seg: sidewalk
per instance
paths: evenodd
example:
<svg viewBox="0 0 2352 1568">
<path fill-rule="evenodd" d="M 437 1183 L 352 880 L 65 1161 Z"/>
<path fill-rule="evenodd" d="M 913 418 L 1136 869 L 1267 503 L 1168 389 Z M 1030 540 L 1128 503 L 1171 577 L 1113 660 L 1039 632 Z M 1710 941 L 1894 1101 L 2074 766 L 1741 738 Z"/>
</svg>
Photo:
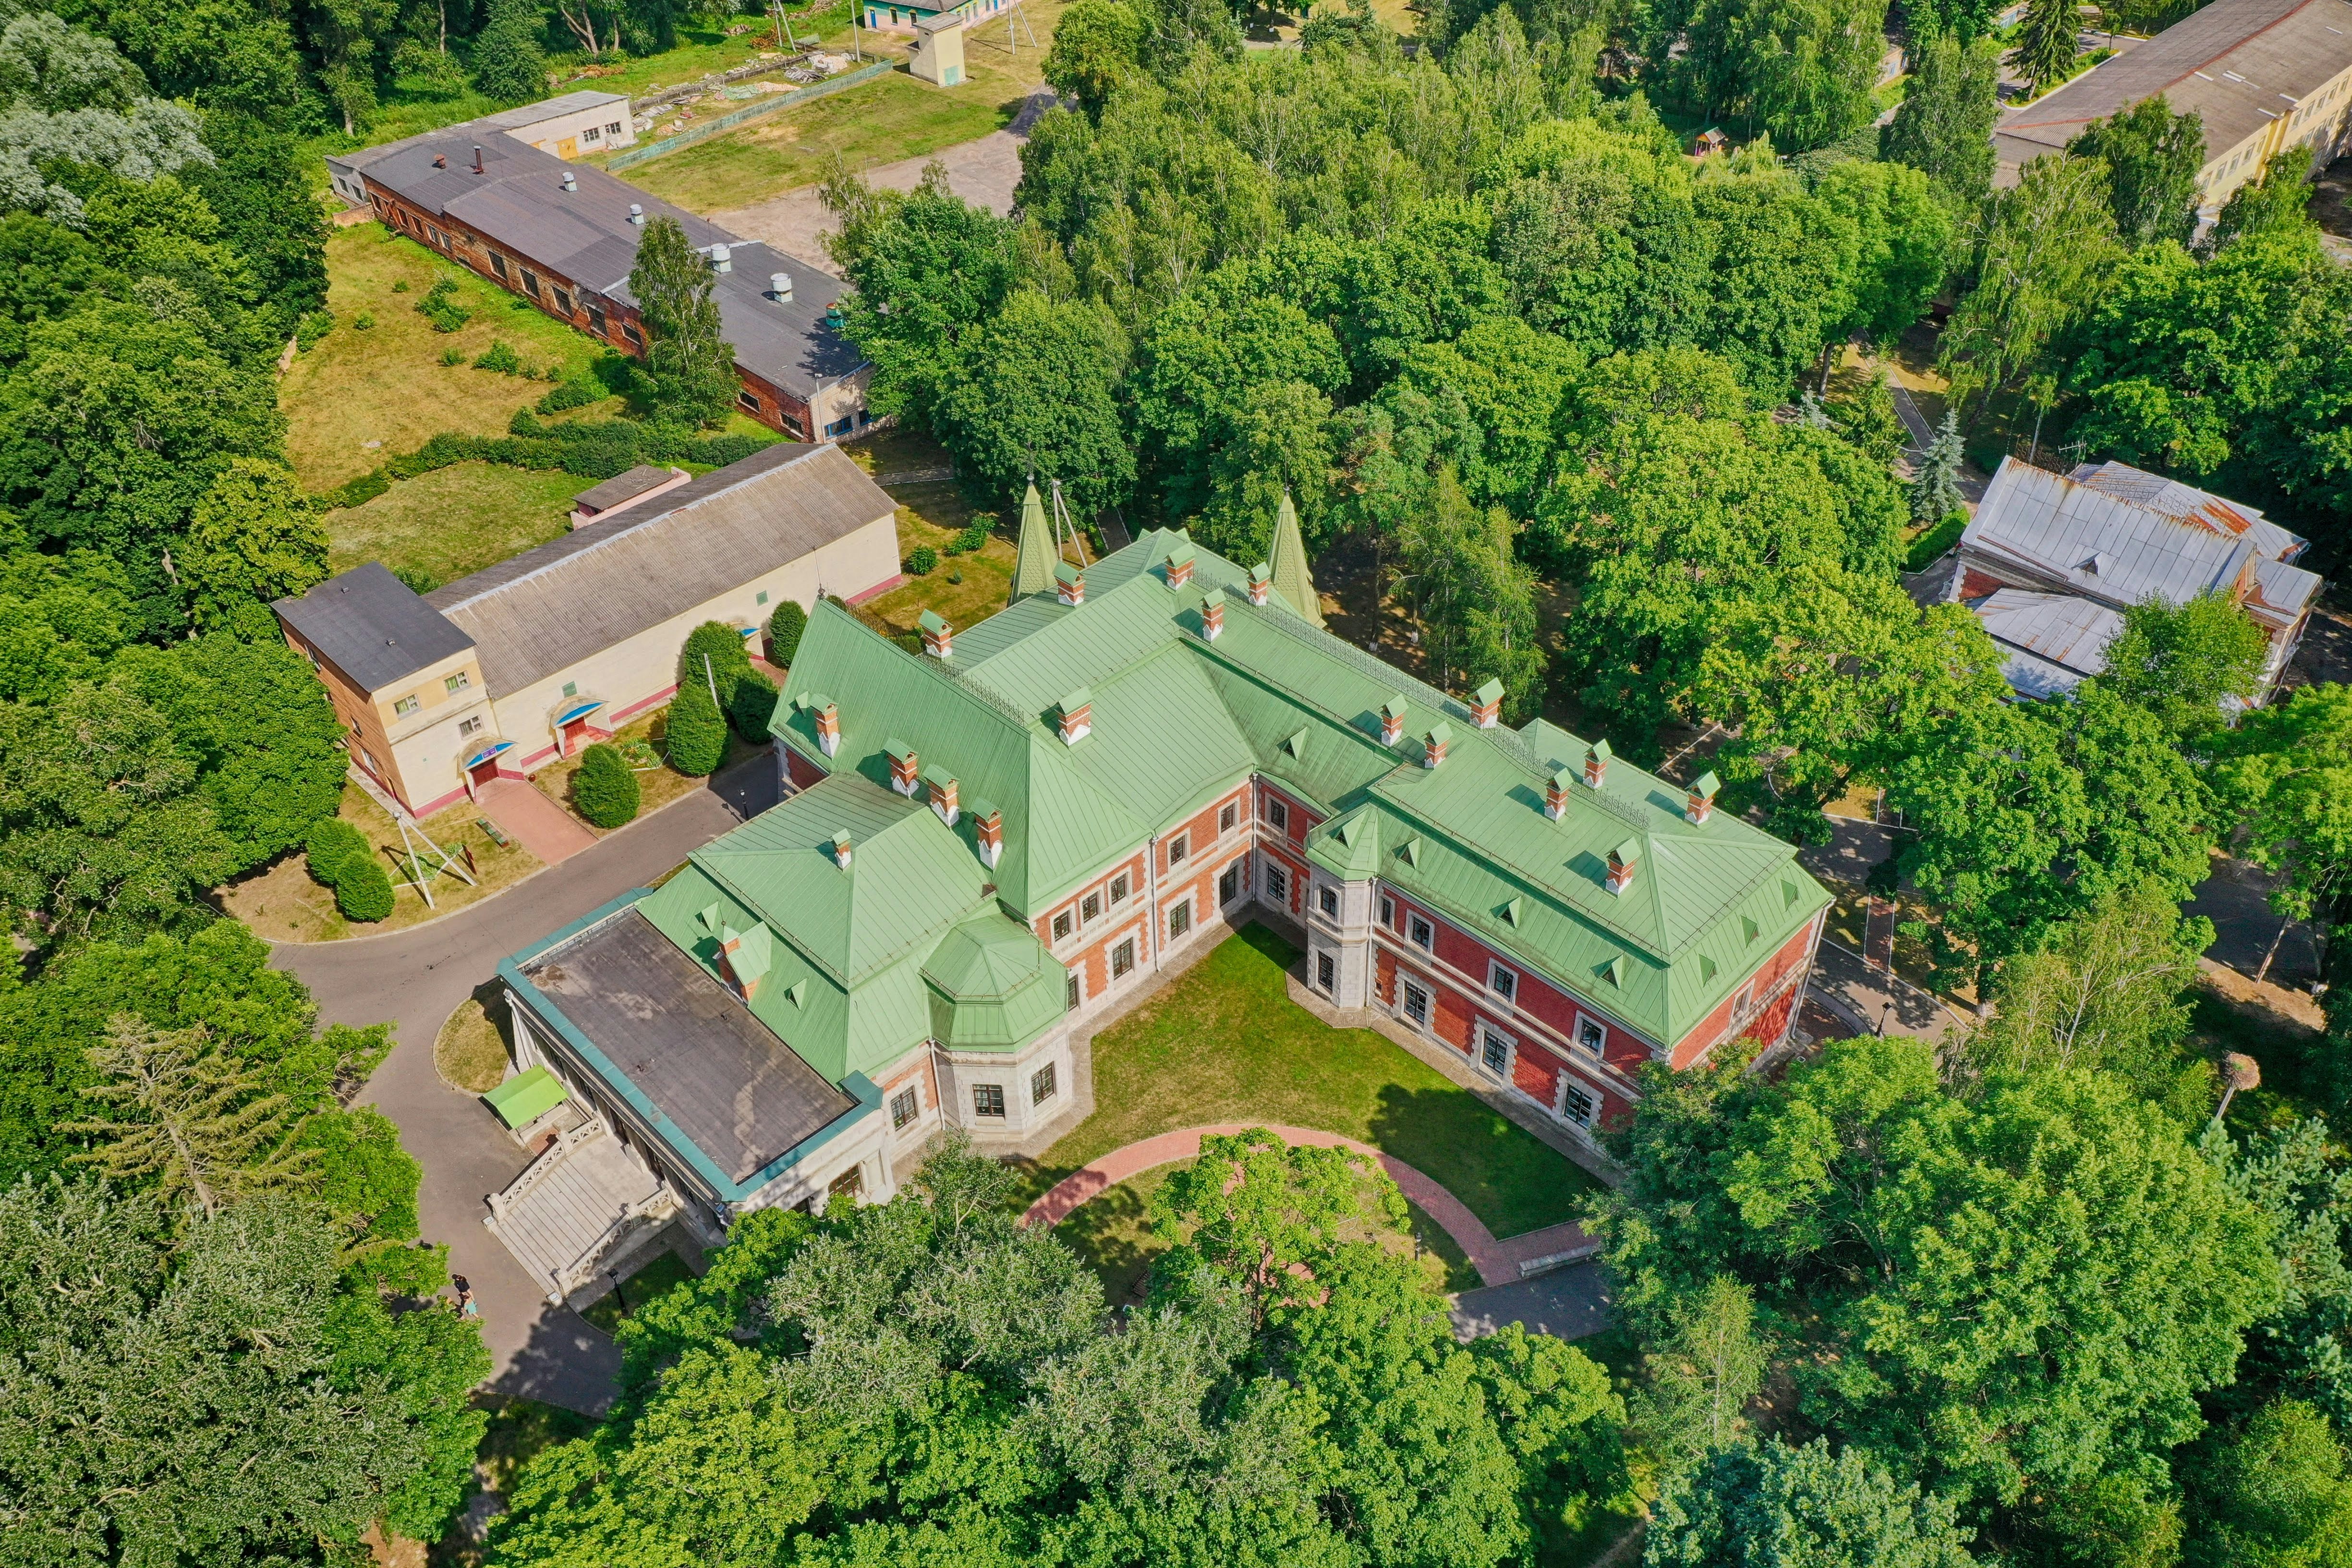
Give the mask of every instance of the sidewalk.
<svg viewBox="0 0 2352 1568">
<path fill-rule="evenodd" d="M 553 866 L 595 845 L 597 837 L 531 784 L 502 777 L 479 788 L 476 803 L 486 816 L 546 865 Z"/>
<path fill-rule="evenodd" d="M 1818 947 L 1815 972 L 1810 984 L 1809 1001 L 1818 1001 L 1850 1024 L 1857 1034 L 1892 1033 L 1908 1035 L 1937 1044 L 1963 1023 L 1959 1016 L 1939 999 L 1898 977 L 1889 977 L 1868 967 L 1859 954 L 1824 937 Z"/>
</svg>

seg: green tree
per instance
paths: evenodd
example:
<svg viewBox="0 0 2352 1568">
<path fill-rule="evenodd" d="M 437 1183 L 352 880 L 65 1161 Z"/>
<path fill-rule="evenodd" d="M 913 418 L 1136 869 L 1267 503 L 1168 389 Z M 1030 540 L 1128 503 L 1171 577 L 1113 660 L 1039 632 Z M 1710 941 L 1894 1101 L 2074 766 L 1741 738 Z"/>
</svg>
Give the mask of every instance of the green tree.
<svg viewBox="0 0 2352 1568">
<path fill-rule="evenodd" d="M 234 458 L 194 505 L 189 517 L 187 544 L 178 562 L 179 573 L 192 597 L 191 617 L 201 629 L 210 630 L 225 623 L 241 607 L 301 593 L 327 576 L 327 539 L 317 514 L 289 468 L 251 458 Z"/>
<path fill-rule="evenodd" d="M 1328 499 L 1333 462 L 1331 441 L 1332 408 L 1328 397 L 1303 382 L 1288 381 L 1252 388 L 1228 420 L 1226 436 L 1211 452 L 1211 488 L 1206 508 L 1192 527 L 1203 545 L 1236 562 L 1265 560 L 1270 552 L 1276 517 L 1284 496 L 1292 496 L 1306 539 L 1328 538 Z"/>
<path fill-rule="evenodd" d="M 218 239 L 246 263 L 261 302 L 270 310 L 281 342 L 301 317 L 325 305 L 327 282 L 324 249 L 330 229 L 325 215 L 302 179 L 293 138 L 256 113 L 256 106 L 233 107 L 235 93 L 205 95 L 203 140 L 215 155 L 211 165 L 193 165 L 180 176 L 219 219 Z M 280 90 L 273 83 L 253 94 L 264 99 Z M 247 12 L 243 26 L 249 28 L 263 19 Z M 223 18 L 223 34 L 238 32 Z"/>
<path fill-rule="evenodd" d="M 1876 110 L 1871 96 L 1887 45 L 1884 28 L 1885 10 L 1866 0 L 1759 0 L 1741 10 L 1738 28 L 1748 121 L 1762 127 L 1776 145 L 1799 152 L 1832 143 L 1869 123 Z"/>
<path fill-rule="evenodd" d="M 358 923 L 374 923 L 390 917 L 395 904 L 394 891 L 386 870 L 371 855 L 364 858 L 350 858 L 341 865 L 334 886 L 338 910 L 346 920 Z"/>
<path fill-rule="evenodd" d="M 1886 159 L 1921 171 L 1955 214 L 1970 214 L 1990 191 L 1995 159 L 1990 135 L 2000 107 L 1996 94 L 2000 52 L 1997 43 L 1980 37 L 1971 43 L 1944 33 L 1917 48 L 1906 96 L 1882 136 L 1882 153 Z"/>
<path fill-rule="evenodd" d="M 1730 1276 L 1717 1275 L 1670 1311 L 1671 1333 L 1643 1356 L 1644 1384 L 1634 1398 L 1635 1419 L 1650 1445 L 1679 1468 L 1696 1463 L 1705 1453 L 1735 1446 L 1748 1429 L 1744 1411 L 1759 1391 L 1769 1364 L 1768 1349 L 1757 1331 L 1753 1293 Z"/>
<path fill-rule="evenodd" d="M 47 1562 L 314 1562 L 359 1548 L 361 1531 L 389 1509 L 401 1528 L 436 1533 L 449 1512 L 412 1505 L 423 1478 L 441 1465 L 434 1484 L 453 1506 L 470 1468 L 471 1443 L 456 1459 L 438 1423 L 450 1414 L 479 1429 L 463 1391 L 489 1370 L 477 1330 L 441 1305 L 393 1315 L 341 1275 L 338 1227 L 322 1216 L 283 1200 L 251 1201 L 175 1227 L 152 1196 L 114 1194 L 97 1182 L 24 1182 L 0 1194 L 0 1354 L 12 1372 L 0 1403 L 0 1481 L 13 1500 L 8 1534 L 17 1560 Z M 354 1329 L 353 1313 L 365 1305 L 397 1336 L 393 1345 Z"/>
<path fill-rule="evenodd" d="M 734 347 L 724 340 L 709 263 L 693 247 L 681 225 L 674 218 L 656 216 L 645 224 L 628 281 L 647 336 L 645 362 L 652 384 L 651 397 L 656 416 L 686 425 L 716 428 L 734 407 L 739 385 L 734 370 Z"/>
<path fill-rule="evenodd" d="M 2184 742 L 2194 744 L 2211 736 L 2226 719 L 2225 701 L 2252 702 L 2271 648 L 2266 632 L 2224 595 L 2211 592 L 2174 606 L 2155 598 L 2126 610 L 2124 626 L 2105 647 L 2103 683 L 2123 699 L 2147 710 Z"/>
<path fill-rule="evenodd" d="M 1188 1281 L 1195 1268 L 1206 1265 L 1242 1285 L 1257 1321 L 1275 1305 L 1294 1304 L 1315 1288 L 1299 1271 L 1311 1260 L 1334 1249 L 1343 1226 L 1368 1215 L 1400 1225 L 1405 1214 L 1402 1194 L 1370 1158 L 1347 1150 L 1290 1144 L 1261 1127 L 1237 1134 L 1205 1136 L 1196 1163 L 1172 1174 L 1152 1195 L 1150 1213 L 1154 1230 L 1171 1245 L 1163 1271 L 1172 1281 Z"/>
<path fill-rule="evenodd" d="M 2332 1568 L 2352 1560 L 2352 1462 L 2326 1416 L 2294 1400 L 2280 1400 L 2264 1406 L 2231 1435 L 2212 1445 L 2212 1452 L 2192 1469 L 2193 1523 L 2186 1561 L 2204 1568 Z"/>
<path fill-rule="evenodd" d="M 1910 511 L 1913 521 L 1930 526 L 1955 511 L 1963 510 L 1964 498 L 1958 480 L 1964 455 L 1956 410 L 1948 410 L 1935 437 L 1923 452 L 1910 490 Z"/>
<path fill-rule="evenodd" d="M 547 65 L 542 45 L 542 12 L 528 0 L 496 0 L 488 9 L 488 19 L 473 42 L 472 65 L 475 84 L 486 95 L 498 101 L 514 103 L 532 101 L 547 92 Z M 642 308 L 645 297 L 637 294 Z"/>
<path fill-rule="evenodd" d="M 2294 689 L 2284 701 L 2245 714 L 2215 774 L 2222 797 L 2248 830 L 2244 853 L 2267 870 L 2284 874 L 2270 899 L 2277 912 L 2315 924 L 2326 970 L 2332 973 L 2335 931 L 2345 920 L 2352 870 L 2352 688 L 2326 683 Z"/>
<path fill-rule="evenodd" d="M 1935 199 L 1927 175 L 1901 163 L 1851 161 L 1834 164 L 1816 185 L 1816 195 L 1855 226 L 1857 251 L 1853 273 L 1852 310 L 1842 327 L 1849 333 L 1884 343 L 1902 335 L 1924 312 L 1949 272 L 1955 229 L 1948 210 Z"/>
<path fill-rule="evenodd" d="M 795 599 L 787 598 L 778 605 L 771 616 L 767 626 L 770 661 L 781 667 L 788 667 L 796 656 L 800 641 L 807 624 L 807 613 Z"/>
<path fill-rule="evenodd" d="M 1606 1508 L 1622 1503 L 1630 1484 L 1623 1437 L 1626 1406 L 1612 1387 L 1608 1371 L 1580 1350 L 1549 1334 L 1529 1333 L 1517 1322 L 1470 1344 L 1473 1371 L 1507 1447 L 1520 1463 L 1519 1494 L 1535 1538 L 1559 1548 L 1563 1535 L 1588 1528 Z"/>
<path fill-rule="evenodd" d="M 1668 1479 L 1647 1531 L 1643 1568 L 1762 1568 L 1771 1563 L 1872 1564 L 1874 1568 L 1967 1568 L 1975 1561 L 1965 1549 L 1972 1532 L 1957 1525 L 1951 1500 L 1900 1482 L 1853 1447 L 1833 1455 L 1827 1442 L 1817 1439 L 1799 1448 L 1777 1443 L 1717 1448 L 1698 1468 Z"/>
<path fill-rule="evenodd" d="M 586 747 L 581 754 L 581 765 L 572 780 L 572 803 L 581 815 L 595 826 L 611 829 L 635 819 L 639 808 L 640 790 L 635 774 L 619 748 L 601 742 Z"/>
<path fill-rule="evenodd" d="M 267 1092 L 260 1074 L 215 1047 L 203 1028 L 163 1032 L 124 1014 L 109 1022 L 106 1042 L 89 1053 L 98 1079 L 84 1093 L 121 1113 L 85 1121 L 68 1130 L 93 1136 L 97 1145 L 83 1158 L 113 1179 L 138 1181 L 151 1177 L 166 1201 L 188 1200 L 209 1216 L 229 1203 L 296 1179 L 303 1161 L 287 1145 L 298 1110 L 283 1096 Z"/>
<path fill-rule="evenodd" d="M 753 673 L 744 638 L 739 627 L 716 620 L 703 622 L 691 631 L 681 650 L 677 667 L 677 682 L 680 688 L 698 683 L 719 708 L 725 709 L 732 703 L 738 683 Z"/>
<path fill-rule="evenodd" d="M 45 709 L 18 704 L 0 709 L 0 892 L 18 930 L 51 941 L 192 927 L 211 918 L 203 898 L 237 868 L 237 858 L 211 803 L 197 790 L 198 769 L 162 716 L 118 677 L 103 686 L 81 684 Z"/>
<path fill-rule="evenodd" d="M 966 353 L 951 372 L 932 419 L 935 430 L 957 460 L 967 494 L 977 503 L 994 504 L 1019 493 L 1029 478 L 1059 479 L 1076 509 L 1085 517 L 1127 499 L 1134 479 L 1134 457 L 1123 434 L 1117 392 L 1129 353 L 1125 333 L 1104 308 L 1086 301 L 1055 302 L 1034 289 L 1014 291 L 984 326 L 969 337 Z"/>
<path fill-rule="evenodd" d="M 777 684 L 766 675 L 752 669 L 739 679 L 728 710 L 728 719 L 737 732 L 754 744 L 764 743 L 772 735 L 772 724 L 779 693 Z"/>
<path fill-rule="evenodd" d="M 2093 303 L 2121 251 L 2108 199 L 2106 168 L 2099 162 L 2057 154 L 2030 161 L 2018 185 L 1997 195 L 1979 261 L 1977 283 L 1955 312 L 1938 351 L 1938 364 L 1954 382 L 1955 401 L 1964 406 L 2013 383 L 2035 365 L 2051 342 Z"/>
<path fill-rule="evenodd" d="M 664 745 L 666 762 L 676 771 L 691 777 L 706 776 L 716 770 L 724 759 L 728 744 L 727 724 L 706 685 L 701 680 L 683 679 L 667 711 Z"/>
<path fill-rule="evenodd" d="M 1703 230 L 1711 234 L 1716 262 L 1713 283 L 1694 342 L 1736 366 L 1742 382 L 1763 402 L 1786 397 L 1801 373 L 1812 365 L 1854 308 L 1858 237 L 1853 222 L 1805 189 L 1784 170 L 1775 170 L 1700 180 L 1694 194 L 1694 210 Z"/>
<path fill-rule="evenodd" d="M 1111 92 L 1138 68 L 1145 34 L 1144 21 L 1133 9 L 1117 0 L 1076 0 L 1055 25 L 1053 42 L 1043 67 L 1045 80 L 1062 95 L 1076 100 L 1087 114 L 1097 117 Z"/>
<path fill-rule="evenodd" d="M 307 868 L 311 879 L 322 886 L 333 888 L 345 864 L 354 858 L 370 858 L 374 851 L 364 834 L 350 823 L 332 816 L 321 818 L 313 824 L 305 837 Z"/>
<path fill-rule="evenodd" d="M 2298 145 L 2286 148 L 2270 161 L 2259 180 L 2245 182 L 2231 191 L 2207 241 L 2210 251 L 2221 252 L 2241 237 L 2267 234 L 2308 235 L 2315 226 L 2307 212 L 2311 193 L 2312 155 L 2309 147 Z"/>
<path fill-rule="evenodd" d="M 2066 143 L 2067 155 L 2102 160 L 2109 167 L 2109 198 L 2118 235 L 2134 250 L 2161 238 L 2185 245 L 2195 229 L 2200 195 L 2197 180 L 2204 157 L 2204 134 L 2201 118 L 2193 111 L 2175 114 L 2161 92 L 2103 121 L 2093 122 Z"/>
<path fill-rule="evenodd" d="M 2082 20 L 2077 0 L 2030 0 L 2006 62 L 2040 94 L 2066 79 L 2079 52 Z"/>
<path fill-rule="evenodd" d="M 2334 1421 L 2352 1417 L 2352 1167 L 2323 1119 L 2310 1117 L 2252 1131 L 2242 1147 L 2221 1131 L 2208 1136 L 2225 1159 L 2229 1186 L 2268 1215 L 2284 1289 L 2278 1308 L 2252 1332 L 2239 1386 L 2249 1394 L 2273 1389 L 2313 1405 Z"/>
</svg>

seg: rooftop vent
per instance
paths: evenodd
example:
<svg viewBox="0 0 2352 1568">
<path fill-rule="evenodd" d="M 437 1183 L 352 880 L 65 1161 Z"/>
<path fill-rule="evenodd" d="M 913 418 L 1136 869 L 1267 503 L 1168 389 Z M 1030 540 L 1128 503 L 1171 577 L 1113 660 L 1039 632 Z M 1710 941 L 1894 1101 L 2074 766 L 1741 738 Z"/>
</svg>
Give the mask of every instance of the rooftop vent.
<svg viewBox="0 0 2352 1568">
<path fill-rule="evenodd" d="M 646 220 L 641 204 L 631 202 L 628 207 L 628 220 L 632 225 L 642 226 Z"/>
<path fill-rule="evenodd" d="M 731 272 L 731 252 L 730 247 L 722 243 L 711 246 L 709 254 L 711 271 L 723 274 Z"/>
<path fill-rule="evenodd" d="M 772 300 L 779 303 L 793 302 L 793 280 L 790 274 L 781 271 L 771 274 L 768 294 Z"/>
<path fill-rule="evenodd" d="M 576 193 L 578 187 L 575 175 L 572 172 L 567 169 L 563 174 L 561 182 L 562 189 L 568 193 Z"/>
<path fill-rule="evenodd" d="M 448 166 L 446 155 L 436 154 L 432 161 L 433 166 L 436 169 L 445 169 Z"/>
<path fill-rule="evenodd" d="M 478 144 L 473 144 L 472 148 L 473 159 L 473 172 L 479 174 L 484 173 L 483 157 L 483 148 Z"/>
</svg>

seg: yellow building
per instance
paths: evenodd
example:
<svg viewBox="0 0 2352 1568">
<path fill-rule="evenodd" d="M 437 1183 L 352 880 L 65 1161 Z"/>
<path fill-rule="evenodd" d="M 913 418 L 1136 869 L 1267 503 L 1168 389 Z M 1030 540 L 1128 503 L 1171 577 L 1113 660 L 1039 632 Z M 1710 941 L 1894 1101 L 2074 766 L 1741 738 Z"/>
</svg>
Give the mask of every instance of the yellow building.
<svg viewBox="0 0 2352 1568">
<path fill-rule="evenodd" d="M 2195 111 L 2204 123 L 2206 155 L 2198 178 L 2201 207 L 2215 212 L 2239 184 L 2260 177 L 2273 158 L 2294 145 L 2310 145 L 2317 169 L 2346 151 L 2352 126 L 2352 5 L 2346 0 L 2217 0 L 2154 38 L 2126 44 L 2123 52 L 2030 105 L 2004 111 L 1995 129 L 1997 187 L 2013 186 L 2032 158 L 2057 152 L 2087 126 L 2161 93 L 2175 112 Z"/>
</svg>

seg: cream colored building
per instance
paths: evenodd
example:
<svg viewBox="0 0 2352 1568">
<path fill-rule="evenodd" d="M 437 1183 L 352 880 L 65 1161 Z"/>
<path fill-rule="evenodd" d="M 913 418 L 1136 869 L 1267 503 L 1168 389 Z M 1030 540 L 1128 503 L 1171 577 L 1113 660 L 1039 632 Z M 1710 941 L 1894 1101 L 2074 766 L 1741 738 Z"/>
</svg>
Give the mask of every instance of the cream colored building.
<svg viewBox="0 0 2352 1568">
<path fill-rule="evenodd" d="M 429 815 L 497 777 L 522 777 L 615 731 L 675 694 L 680 649 L 694 626 L 716 619 L 752 635 L 787 597 L 811 607 L 822 595 L 856 602 L 899 580 L 895 503 L 836 447 L 782 443 L 420 597 L 377 563 L 361 566 L 275 605 L 289 643 L 312 661 L 349 732 L 352 761 L 417 816 Z"/>
<path fill-rule="evenodd" d="M 2014 186 L 2026 162 L 2058 150 L 2087 126 L 2161 93 L 2175 112 L 2195 111 L 2205 128 L 2205 156 L 2198 178 L 2200 206 L 2210 215 L 2240 184 L 2260 178 L 2273 158 L 2296 144 L 2313 148 L 2315 170 L 2325 166 L 2352 143 L 2352 5 L 2346 0 L 2217 0 L 2155 37 L 2139 42 L 2031 105 L 2004 111 L 1995 129 L 1997 187 Z"/>
</svg>

